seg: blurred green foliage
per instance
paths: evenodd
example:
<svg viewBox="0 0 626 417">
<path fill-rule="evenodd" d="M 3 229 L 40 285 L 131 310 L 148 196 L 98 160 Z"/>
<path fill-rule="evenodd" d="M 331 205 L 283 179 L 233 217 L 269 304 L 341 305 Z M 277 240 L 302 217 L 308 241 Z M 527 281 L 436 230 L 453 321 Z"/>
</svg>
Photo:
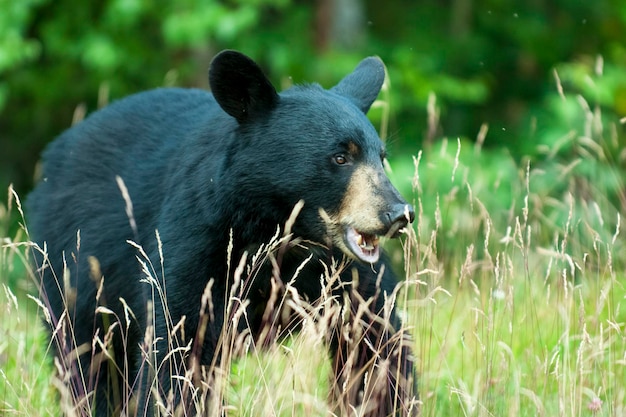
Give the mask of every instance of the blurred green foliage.
<svg viewBox="0 0 626 417">
<path fill-rule="evenodd" d="M 451 138 L 447 146 L 455 149 L 457 136 L 469 152 L 482 124 L 490 127 L 480 157 L 474 160 L 485 172 L 485 183 L 493 188 L 490 198 L 498 201 L 515 171 L 508 164 L 525 160 L 563 162 L 576 156 L 581 175 L 599 175 L 613 202 L 623 208 L 623 182 L 614 167 L 624 170 L 624 124 L 616 122 L 626 114 L 626 1 L 604 0 L 588 3 L 573 0 L 518 2 L 499 0 L 439 0 L 382 2 L 371 0 L 181 0 L 174 2 L 138 0 L 101 0 L 87 3 L 67 0 L 0 0 L 0 189 L 11 182 L 22 196 L 32 187 L 36 161 L 43 146 L 71 124 L 76 110 L 84 105 L 88 112 L 133 92 L 165 85 L 207 87 L 206 73 L 211 57 L 222 48 L 239 49 L 258 60 L 278 86 L 314 80 L 328 87 L 353 68 L 363 56 L 379 54 L 388 66 L 391 83 L 385 99 L 391 110 L 388 131 L 391 156 L 416 155 L 423 147 L 427 160 L 443 137 Z M 585 163 L 585 152 L 596 152 L 580 141 L 596 112 L 595 124 L 608 130 L 600 135 L 596 125 L 594 138 L 602 137 L 602 159 Z M 384 112 L 373 110 L 371 118 L 379 126 Z M 401 163 L 411 164 L 409 157 Z"/>
</svg>

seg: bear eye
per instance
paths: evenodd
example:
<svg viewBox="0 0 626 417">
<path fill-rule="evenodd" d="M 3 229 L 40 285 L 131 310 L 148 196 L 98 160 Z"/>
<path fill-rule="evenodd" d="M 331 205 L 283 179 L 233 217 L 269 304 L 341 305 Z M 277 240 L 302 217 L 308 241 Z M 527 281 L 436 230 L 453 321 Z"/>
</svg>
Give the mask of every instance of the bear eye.
<svg viewBox="0 0 626 417">
<path fill-rule="evenodd" d="M 340 165 L 344 165 L 348 164 L 348 158 L 343 154 L 335 154 L 333 158 L 335 164 Z"/>
</svg>

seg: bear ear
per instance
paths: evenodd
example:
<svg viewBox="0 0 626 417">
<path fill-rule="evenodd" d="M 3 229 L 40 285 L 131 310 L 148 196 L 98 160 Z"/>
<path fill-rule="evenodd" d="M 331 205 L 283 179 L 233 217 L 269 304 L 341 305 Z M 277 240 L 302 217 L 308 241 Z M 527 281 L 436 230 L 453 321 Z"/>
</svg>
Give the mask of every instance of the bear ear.
<svg viewBox="0 0 626 417">
<path fill-rule="evenodd" d="M 366 114 L 370 107 L 377 97 L 383 84 L 385 77 L 385 66 L 381 59 L 377 57 L 368 57 L 360 62 L 353 72 L 349 74 L 345 77 L 334 87 L 331 90 L 350 99 L 353 103 Z"/>
<path fill-rule="evenodd" d="M 274 87 L 257 64 L 252 59 L 237 51 L 225 50 L 216 55 L 211 63 L 209 73 L 209 82 L 211 90 L 216 100 L 223 110 L 234 118 L 240 123 L 270 111 L 277 105 L 279 97 Z"/>
</svg>

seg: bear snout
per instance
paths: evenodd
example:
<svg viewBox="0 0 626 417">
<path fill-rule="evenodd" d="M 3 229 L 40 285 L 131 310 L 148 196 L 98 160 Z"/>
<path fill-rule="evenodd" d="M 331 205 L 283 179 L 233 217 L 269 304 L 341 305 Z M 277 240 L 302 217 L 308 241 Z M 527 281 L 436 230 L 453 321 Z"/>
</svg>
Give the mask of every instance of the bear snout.
<svg viewBox="0 0 626 417">
<path fill-rule="evenodd" d="M 388 230 L 385 236 L 393 238 L 397 237 L 402 229 L 408 226 L 408 224 L 414 222 L 415 214 L 413 207 L 407 203 L 403 202 L 404 203 L 398 203 L 392 206 L 389 210 L 384 213 L 384 223 Z"/>
</svg>

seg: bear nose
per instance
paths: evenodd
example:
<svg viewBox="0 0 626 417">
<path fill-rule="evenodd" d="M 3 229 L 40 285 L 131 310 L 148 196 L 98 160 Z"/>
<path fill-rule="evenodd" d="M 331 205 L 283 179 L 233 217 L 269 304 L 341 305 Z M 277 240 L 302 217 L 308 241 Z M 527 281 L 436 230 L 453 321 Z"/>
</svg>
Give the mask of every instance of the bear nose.
<svg viewBox="0 0 626 417">
<path fill-rule="evenodd" d="M 392 237 L 396 237 L 398 235 L 398 231 L 414 221 L 415 215 L 414 209 L 411 205 L 404 203 L 396 204 L 390 209 L 392 210 L 386 212 L 385 215 L 389 229 L 392 233 Z"/>
</svg>

